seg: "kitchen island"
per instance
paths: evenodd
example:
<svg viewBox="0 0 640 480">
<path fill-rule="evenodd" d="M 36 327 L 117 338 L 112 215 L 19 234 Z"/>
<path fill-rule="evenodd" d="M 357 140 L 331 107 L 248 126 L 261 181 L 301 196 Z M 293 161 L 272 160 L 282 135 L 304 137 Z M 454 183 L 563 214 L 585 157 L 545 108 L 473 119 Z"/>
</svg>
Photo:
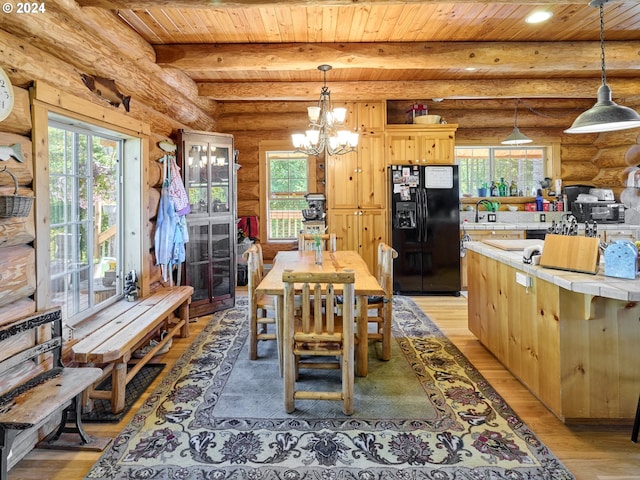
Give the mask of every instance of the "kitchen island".
<svg viewBox="0 0 640 480">
<path fill-rule="evenodd" d="M 546 268 L 522 263 L 523 252 L 503 250 L 481 242 L 470 242 L 467 246 L 468 290 L 468 327 L 485 347 L 489 350 L 561 420 L 568 423 L 591 422 L 616 423 L 631 423 L 635 414 L 640 388 L 640 281 L 604 276 L 603 264 L 595 275 Z"/>
</svg>

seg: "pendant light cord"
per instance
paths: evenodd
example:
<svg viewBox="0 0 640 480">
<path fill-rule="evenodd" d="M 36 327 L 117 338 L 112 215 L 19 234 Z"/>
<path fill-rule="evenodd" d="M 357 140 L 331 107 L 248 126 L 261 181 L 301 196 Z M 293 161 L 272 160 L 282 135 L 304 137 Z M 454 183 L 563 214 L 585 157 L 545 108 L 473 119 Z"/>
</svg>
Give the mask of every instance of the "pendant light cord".
<svg viewBox="0 0 640 480">
<path fill-rule="evenodd" d="M 606 85 L 606 80 L 605 57 L 605 53 L 604 30 L 604 2 L 602 2 L 599 7 L 600 21 L 600 35 L 601 57 L 601 71 L 602 85 Z"/>
</svg>

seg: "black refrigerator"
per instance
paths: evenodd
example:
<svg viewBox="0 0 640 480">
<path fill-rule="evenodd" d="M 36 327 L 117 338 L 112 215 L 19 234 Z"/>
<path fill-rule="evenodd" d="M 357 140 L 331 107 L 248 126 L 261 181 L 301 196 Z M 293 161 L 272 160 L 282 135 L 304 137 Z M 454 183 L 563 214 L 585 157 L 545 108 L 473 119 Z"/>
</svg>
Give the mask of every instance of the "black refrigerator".
<svg viewBox="0 0 640 480">
<path fill-rule="evenodd" d="M 390 169 L 392 237 L 392 246 L 398 253 L 398 257 L 394 262 L 394 294 L 450 294 L 459 295 L 461 289 L 460 266 L 460 213 L 458 165 L 392 165 Z"/>
</svg>

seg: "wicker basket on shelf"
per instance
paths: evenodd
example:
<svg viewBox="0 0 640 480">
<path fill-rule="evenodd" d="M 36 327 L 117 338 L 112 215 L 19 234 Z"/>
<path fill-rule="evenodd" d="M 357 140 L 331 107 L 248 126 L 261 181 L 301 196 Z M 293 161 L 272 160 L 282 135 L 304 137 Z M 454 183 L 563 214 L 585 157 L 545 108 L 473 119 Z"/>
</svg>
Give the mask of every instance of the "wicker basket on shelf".
<svg viewBox="0 0 640 480">
<path fill-rule="evenodd" d="M 24 196 L 18 195 L 18 184 L 17 179 L 13 173 L 5 166 L 4 170 L 0 170 L 0 173 L 5 172 L 9 174 L 13 179 L 15 188 L 13 195 L 0 195 L 0 217 L 4 218 L 13 217 L 24 217 L 28 216 L 33 202 L 34 196 Z"/>
</svg>

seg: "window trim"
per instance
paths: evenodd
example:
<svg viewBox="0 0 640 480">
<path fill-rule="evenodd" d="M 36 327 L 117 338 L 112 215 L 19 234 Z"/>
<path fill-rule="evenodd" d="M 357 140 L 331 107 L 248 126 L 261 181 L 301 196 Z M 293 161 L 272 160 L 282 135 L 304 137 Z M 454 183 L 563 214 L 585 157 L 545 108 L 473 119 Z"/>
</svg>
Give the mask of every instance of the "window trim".
<svg viewBox="0 0 640 480">
<path fill-rule="evenodd" d="M 103 107 L 61 91 L 43 82 L 38 82 L 31 88 L 32 110 L 32 140 L 34 156 L 34 175 L 33 188 L 35 192 L 34 215 L 36 228 L 35 253 L 35 264 L 36 286 L 35 298 L 37 309 L 51 308 L 50 275 L 51 268 L 49 238 L 50 234 L 49 219 L 48 130 L 49 113 L 57 114 L 76 122 L 89 124 L 122 135 L 125 139 L 122 174 L 128 181 L 123 187 L 123 201 L 128 207 L 124 209 L 123 222 L 123 249 L 122 266 L 124 273 L 133 270 L 139 273 L 141 296 L 149 294 L 149 253 L 151 248 L 149 214 L 148 176 L 145 161 L 149 156 L 149 143 L 150 129 L 149 125 L 107 107 Z"/>
<path fill-rule="evenodd" d="M 265 240 L 266 243 L 281 244 L 297 244 L 297 240 L 277 240 L 267 241 L 267 197 L 268 189 L 267 152 L 272 151 L 295 151 L 291 143 L 290 139 L 287 140 L 264 140 L 259 142 L 259 178 L 262 180 L 259 182 L 260 210 L 260 218 L 263 220 L 259 222 L 260 238 Z M 316 172 L 317 157 L 313 156 L 308 156 L 308 188 L 315 188 L 317 183 Z"/>
</svg>

